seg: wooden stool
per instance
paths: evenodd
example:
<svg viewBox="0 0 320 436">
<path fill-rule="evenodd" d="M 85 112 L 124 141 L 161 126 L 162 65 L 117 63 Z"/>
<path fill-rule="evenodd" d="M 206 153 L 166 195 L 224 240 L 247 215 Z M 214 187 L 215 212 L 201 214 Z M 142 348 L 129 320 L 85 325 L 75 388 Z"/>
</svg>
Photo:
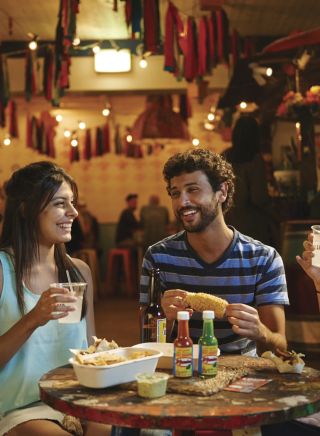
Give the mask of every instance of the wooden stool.
<svg viewBox="0 0 320 436">
<path fill-rule="evenodd" d="M 94 301 L 97 301 L 99 293 L 100 293 L 100 277 L 99 268 L 96 250 L 92 249 L 82 249 L 72 253 L 73 256 L 82 260 L 87 263 L 91 271 L 93 284 L 93 291 Z"/>
<path fill-rule="evenodd" d="M 117 277 L 116 275 L 117 271 L 115 267 L 115 261 L 117 257 L 122 261 L 124 270 L 126 291 L 129 295 L 133 296 L 135 292 L 134 287 L 132 272 L 132 264 L 131 253 L 130 249 L 126 248 L 114 248 L 109 251 L 108 255 L 107 266 L 107 293 L 115 293 L 113 291 Z"/>
</svg>

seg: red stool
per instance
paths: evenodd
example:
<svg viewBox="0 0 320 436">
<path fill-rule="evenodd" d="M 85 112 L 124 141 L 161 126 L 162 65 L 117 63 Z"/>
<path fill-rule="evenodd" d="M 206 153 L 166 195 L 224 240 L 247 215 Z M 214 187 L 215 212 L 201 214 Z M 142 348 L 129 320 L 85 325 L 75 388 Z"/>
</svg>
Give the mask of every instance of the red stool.
<svg viewBox="0 0 320 436">
<path fill-rule="evenodd" d="M 115 284 L 118 280 L 117 274 L 118 270 L 116 267 L 115 262 L 117 258 L 122 261 L 124 270 L 125 282 L 126 291 L 129 295 L 133 296 L 135 294 L 133 277 L 132 274 L 132 266 L 131 253 L 130 249 L 124 248 L 114 248 L 109 251 L 108 255 L 107 266 L 107 289 L 106 289 L 108 293 L 114 293 Z"/>
</svg>

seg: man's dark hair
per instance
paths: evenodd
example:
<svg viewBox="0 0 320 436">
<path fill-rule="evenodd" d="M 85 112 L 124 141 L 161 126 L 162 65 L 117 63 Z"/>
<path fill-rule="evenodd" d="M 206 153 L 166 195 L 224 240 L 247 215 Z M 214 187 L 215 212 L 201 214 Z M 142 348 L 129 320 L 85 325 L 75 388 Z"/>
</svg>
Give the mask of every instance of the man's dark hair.
<svg viewBox="0 0 320 436">
<path fill-rule="evenodd" d="M 214 192 L 220 191 L 220 187 L 223 182 L 227 183 L 228 189 L 226 201 L 222 205 L 222 210 L 224 214 L 229 210 L 233 203 L 234 187 L 234 183 L 235 177 L 231 166 L 222 156 L 207 149 L 191 149 L 182 153 L 178 153 L 169 158 L 164 166 L 163 173 L 164 178 L 167 184 L 167 189 L 170 196 L 170 185 L 171 179 L 184 173 L 191 173 L 197 171 L 201 171 L 205 173 Z"/>
</svg>

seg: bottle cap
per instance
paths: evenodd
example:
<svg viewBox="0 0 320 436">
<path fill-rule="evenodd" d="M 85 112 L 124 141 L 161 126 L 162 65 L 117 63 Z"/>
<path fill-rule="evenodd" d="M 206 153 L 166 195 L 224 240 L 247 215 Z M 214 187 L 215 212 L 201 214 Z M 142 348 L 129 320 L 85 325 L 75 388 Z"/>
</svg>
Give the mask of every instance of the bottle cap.
<svg viewBox="0 0 320 436">
<path fill-rule="evenodd" d="M 215 314 L 214 311 L 210 310 L 204 310 L 203 313 L 203 319 L 213 319 L 215 318 Z"/>
<path fill-rule="evenodd" d="M 189 312 L 185 311 L 178 311 L 177 315 L 177 319 L 180 320 L 189 320 L 190 317 Z"/>
</svg>

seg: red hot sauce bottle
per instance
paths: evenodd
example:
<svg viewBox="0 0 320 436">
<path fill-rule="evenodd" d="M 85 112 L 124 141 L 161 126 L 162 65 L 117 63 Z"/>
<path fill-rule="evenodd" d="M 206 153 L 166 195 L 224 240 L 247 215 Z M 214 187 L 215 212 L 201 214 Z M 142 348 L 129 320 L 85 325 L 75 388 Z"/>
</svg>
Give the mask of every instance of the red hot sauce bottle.
<svg viewBox="0 0 320 436">
<path fill-rule="evenodd" d="M 175 377 L 184 378 L 192 377 L 193 373 L 193 344 L 192 340 L 189 335 L 189 312 L 185 311 L 180 311 L 177 313 L 178 327 L 178 333 L 177 337 L 174 342 L 174 359 L 173 372 Z"/>
</svg>

